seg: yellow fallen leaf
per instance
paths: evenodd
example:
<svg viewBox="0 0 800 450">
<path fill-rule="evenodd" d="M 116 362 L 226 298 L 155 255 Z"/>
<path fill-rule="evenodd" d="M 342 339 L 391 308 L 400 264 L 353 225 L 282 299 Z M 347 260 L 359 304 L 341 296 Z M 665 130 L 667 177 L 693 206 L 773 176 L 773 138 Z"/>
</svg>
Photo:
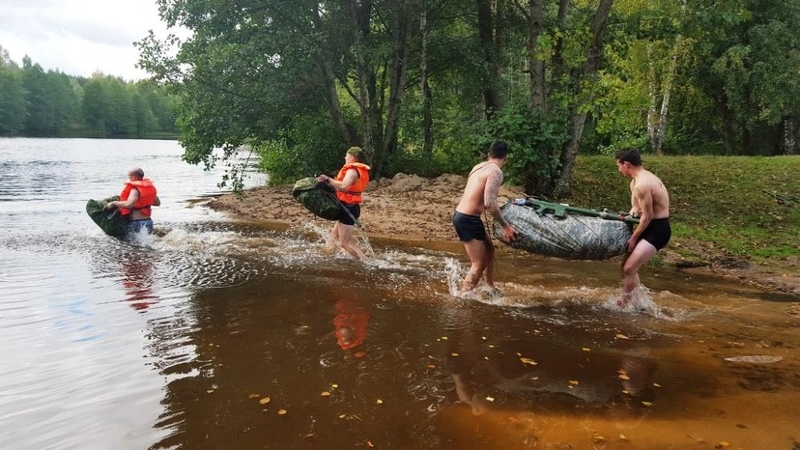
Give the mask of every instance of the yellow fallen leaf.
<svg viewBox="0 0 800 450">
<path fill-rule="evenodd" d="M 521 357 L 522 355 L 520 352 L 516 352 L 516 355 Z"/>
<path fill-rule="evenodd" d="M 487 337 L 485 336 L 480 337 L 483 339 L 481 340 L 487 340 Z"/>
<path fill-rule="evenodd" d="M 338 384 L 331 384 L 331 388 L 333 389 L 337 389 L 338 388 Z"/>
<path fill-rule="evenodd" d="M 522 363 L 532 365 L 537 365 L 538 363 L 533 360 L 529 358 L 523 357 L 521 357 L 520 360 Z"/>
<path fill-rule="evenodd" d="M 327 397 L 331 396 L 331 393 L 327 391 L 323 391 L 320 396 Z"/>
<path fill-rule="evenodd" d="M 494 402 L 495 399 L 493 397 L 489 396 L 488 396 L 485 398 L 487 401 Z"/>
<path fill-rule="evenodd" d="M 214 390 L 212 389 L 210 389 L 206 391 L 208 394 L 214 393 Z"/>
<path fill-rule="evenodd" d="M 630 380 L 630 377 L 624 374 L 620 374 L 619 377 L 620 379 L 625 380 Z"/>
<path fill-rule="evenodd" d="M 631 339 L 627 336 L 622 334 L 618 334 L 617 333 L 616 338 L 621 339 Z"/>
<path fill-rule="evenodd" d="M 586 352 L 590 352 L 591 350 L 591 349 L 587 347 L 583 347 L 582 350 L 582 351 Z"/>
<path fill-rule="evenodd" d="M 383 404 L 383 400 L 379 399 L 377 399 L 376 402 L 376 404 L 380 405 Z"/>
<path fill-rule="evenodd" d="M 271 398 L 267 396 L 259 400 L 259 403 L 263 405 L 266 404 L 268 404 L 271 400 Z"/>
<path fill-rule="evenodd" d="M 249 394 L 248 398 L 252 399 L 255 398 L 259 398 L 260 396 L 261 395 L 256 393 L 252 393 L 250 394 Z"/>
<path fill-rule="evenodd" d="M 730 446 L 730 444 L 726 441 L 722 441 L 714 447 L 718 449 L 725 448 L 731 447 Z"/>
<path fill-rule="evenodd" d="M 595 441 L 604 441 L 605 439 L 602 435 L 598 434 L 595 434 L 593 437 Z"/>
<path fill-rule="evenodd" d="M 653 383 L 653 386 L 656 387 L 663 387 L 658 383 Z"/>
<path fill-rule="evenodd" d="M 621 392 L 624 394 L 628 394 L 631 393 L 627 390 L 622 390 Z"/>
<path fill-rule="evenodd" d="M 575 386 L 577 386 L 579 383 L 579 381 L 577 380 L 569 380 L 569 384 Z"/>
<path fill-rule="evenodd" d="M 346 414 L 341 414 L 337 417 L 340 419 L 342 419 L 346 418 Z"/>
<path fill-rule="evenodd" d="M 648 406 L 648 407 L 653 405 L 653 403 L 651 402 L 646 401 L 642 401 L 641 403 L 646 406 Z"/>
<path fill-rule="evenodd" d="M 619 439 L 623 440 L 627 440 L 627 437 L 623 434 L 619 434 Z"/>
<path fill-rule="evenodd" d="M 376 446 L 368 440 L 366 443 L 367 447 L 372 448 Z"/>
<path fill-rule="evenodd" d="M 448 337 L 444 336 L 440 338 L 443 340 L 448 340 Z"/>
<path fill-rule="evenodd" d="M 489 348 L 493 348 L 496 346 L 493 344 L 489 344 L 488 348 L 489 346 Z"/>
<path fill-rule="evenodd" d="M 284 409 L 280 409 L 279 411 L 278 409 L 278 415 L 286 415 L 288 411 Z"/>
<path fill-rule="evenodd" d="M 426 366 L 430 369 L 435 369 L 436 367 L 437 366 L 433 364 L 429 364 Z"/>
<path fill-rule="evenodd" d="M 458 353 L 454 352 L 450 354 L 454 357 L 458 357 L 459 355 Z"/>
</svg>

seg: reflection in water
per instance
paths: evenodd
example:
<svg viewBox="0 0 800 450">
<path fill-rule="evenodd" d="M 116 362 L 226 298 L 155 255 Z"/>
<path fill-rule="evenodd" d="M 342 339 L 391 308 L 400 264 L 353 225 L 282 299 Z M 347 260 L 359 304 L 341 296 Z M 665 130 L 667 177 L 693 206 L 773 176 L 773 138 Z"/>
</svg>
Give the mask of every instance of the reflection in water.
<svg viewBox="0 0 800 450">
<path fill-rule="evenodd" d="M 126 296 L 126 300 L 136 310 L 144 310 L 158 302 L 158 297 L 153 292 L 155 263 L 152 259 L 152 251 L 148 252 L 146 249 L 138 248 L 132 248 L 130 252 L 126 253 L 121 259 L 122 273 L 122 284 L 125 290 Z"/>
<path fill-rule="evenodd" d="M 367 336 L 367 329 L 370 317 L 369 312 L 354 298 L 350 297 L 351 294 L 345 291 L 338 290 L 334 290 L 333 297 L 337 299 L 335 305 L 336 314 L 333 320 L 337 342 L 342 350 L 348 350 L 356 347 L 362 344 Z"/>
<path fill-rule="evenodd" d="M 642 401 L 654 402 L 654 392 L 650 383 L 656 372 L 656 362 L 627 355 L 611 355 L 586 348 L 577 349 L 557 346 L 547 342 L 532 343 L 508 338 L 500 344 L 489 340 L 475 325 L 477 321 L 471 308 L 456 308 L 446 310 L 450 323 L 461 323 L 455 330 L 455 338 L 448 339 L 446 359 L 448 368 L 452 374 L 458 399 L 471 407 L 473 414 L 480 415 L 497 408 L 525 411 L 546 411 L 579 405 L 584 409 L 617 413 L 621 411 L 641 411 Z"/>
<path fill-rule="evenodd" d="M 210 219 L 208 210 L 185 207 L 184 200 L 215 185 L 218 177 L 190 171 L 180 160 L 180 148 L 142 158 L 134 141 L 64 140 L 81 156 L 70 163 L 44 164 L 70 153 L 57 148 L 35 157 L 36 148 L 15 149 L 41 140 L 1 140 L 15 147 L 0 158 L 0 175 L 14 181 L 0 186 L 4 214 L 0 215 L 0 283 L 4 283 L 0 307 L 0 357 L 10 363 L 0 368 L 0 441 L 5 449 L 183 448 L 188 449 L 337 448 L 459 449 L 463 448 L 612 449 L 629 450 L 711 448 L 724 441 L 740 449 L 790 449 L 797 444 L 796 404 L 800 403 L 800 321 L 792 299 L 744 286 L 664 268 L 650 268 L 645 312 L 604 306 L 619 292 L 617 266 L 612 263 L 566 262 L 498 251 L 503 299 L 479 295 L 472 302 L 452 298 L 449 284 L 467 264 L 458 242 L 434 244 L 428 250 L 375 241 L 375 256 L 368 264 L 320 254 L 329 226 L 310 221 L 300 228 L 280 230 Z M 157 162 L 166 195 L 156 234 L 147 242 L 125 243 L 104 236 L 84 214 L 86 199 L 118 188 L 117 172 L 129 168 L 128 156 Z M 124 146 L 100 161 L 95 156 L 114 144 Z"/>
</svg>

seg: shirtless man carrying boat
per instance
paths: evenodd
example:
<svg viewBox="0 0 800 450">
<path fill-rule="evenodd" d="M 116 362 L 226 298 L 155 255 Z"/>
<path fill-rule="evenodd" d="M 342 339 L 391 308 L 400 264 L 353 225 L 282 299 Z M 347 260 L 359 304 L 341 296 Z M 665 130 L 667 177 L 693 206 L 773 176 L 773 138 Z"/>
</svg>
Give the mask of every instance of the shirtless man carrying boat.
<svg viewBox="0 0 800 450">
<path fill-rule="evenodd" d="M 627 243 L 626 254 L 622 262 L 623 280 L 623 296 L 618 306 L 626 306 L 630 301 L 632 292 L 639 284 L 638 270 L 669 242 L 671 235 L 671 230 L 669 222 L 669 196 L 666 188 L 660 179 L 642 166 L 641 156 L 635 148 L 626 148 L 617 152 L 615 156 L 617 168 L 623 176 L 633 178 L 630 183 L 631 197 L 631 214 L 639 217 L 639 223 Z"/>
<path fill-rule="evenodd" d="M 495 141 L 490 146 L 487 160 L 475 166 L 470 173 L 464 192 L 453 216 L 453 223 L 460 240 L 464 245 L 471 262 L 471 266 L 464 280 L 458 295 L 462 296 L 476 287 L 482 276 L 492 293 L 499 293 L 493 282 L 494 247 L 480 216 L 486 209 L 503 229 L 503 240 L 511 243 L 519 233 L 504 220 L 497 202 L 498 193 L 504 177 L 502 169 L 507 160 L 508 150 L 507 144 L 501 141 Z"/>
</svg>

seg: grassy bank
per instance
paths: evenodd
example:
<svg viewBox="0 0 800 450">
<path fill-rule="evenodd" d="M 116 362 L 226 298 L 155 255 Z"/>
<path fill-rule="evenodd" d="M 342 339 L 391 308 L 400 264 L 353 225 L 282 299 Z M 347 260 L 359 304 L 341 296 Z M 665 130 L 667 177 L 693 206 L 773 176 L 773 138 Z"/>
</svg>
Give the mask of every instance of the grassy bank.
<svg viewBox="0 0 800 450">
<path fill-rule="evenodd" d="M 670 193 L 673 236 L 669 249 L 688 261 L 707 261 L 714 258 L 737 257 L 761 265 L 793 269 L 800 272 L 800 178 L 800 157 L 734 157 L 700 156 L 660 157 L 646 156 L 643 164 L 662 179 Z M 579 157 L 574 173 L 573 194 L 566 201 L 577 206 L 592 207 L 604 207 L 614 210 L 627 211 L 630 207 L 630 195 L 627 180 L 618 173 L 612 157 Z M 781 205 L 773 194 L 794 197 Z"/>
</svg>

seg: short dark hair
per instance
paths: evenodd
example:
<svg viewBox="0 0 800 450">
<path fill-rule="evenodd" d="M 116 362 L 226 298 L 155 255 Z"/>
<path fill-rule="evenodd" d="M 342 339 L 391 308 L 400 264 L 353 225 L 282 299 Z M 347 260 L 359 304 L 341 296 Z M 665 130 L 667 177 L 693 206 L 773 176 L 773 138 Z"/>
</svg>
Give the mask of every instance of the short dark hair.
<svg viewBox="0 0 800 450">
<path fill-rule="evenodd" d="M 639 152 L 636 148 L 631 147 L 627 147 L 618 151 L 615 155 L 615 159 L 621 162 L 627 162 L 634 166 L 641 166 L 642 164 L 641 156 Z"/>
<path fill-rule="evenodd" d="M 498 159 L 502 159 L 506 157 L 508 153 L 508 146 L 505 142 L 501 141 L 495 141 L 490 145 L 488 153 L 489 157 Z"/>
</svg>

